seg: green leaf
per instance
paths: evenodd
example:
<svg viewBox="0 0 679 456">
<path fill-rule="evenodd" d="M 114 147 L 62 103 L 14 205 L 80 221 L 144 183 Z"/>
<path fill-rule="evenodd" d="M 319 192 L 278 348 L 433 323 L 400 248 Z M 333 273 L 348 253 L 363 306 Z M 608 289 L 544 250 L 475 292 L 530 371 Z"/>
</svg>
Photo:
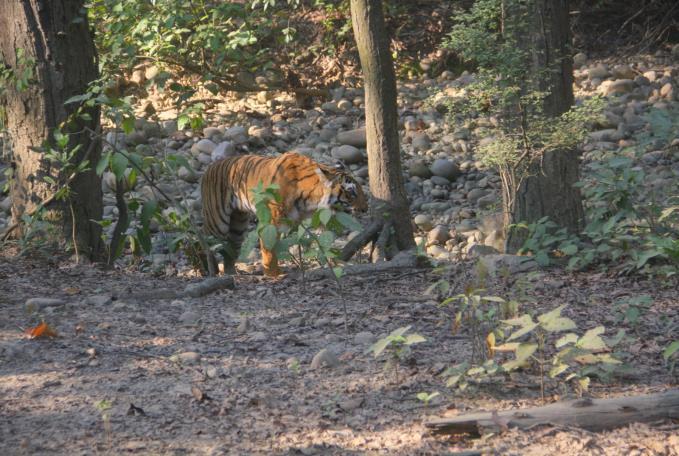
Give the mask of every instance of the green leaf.
<svg viewBox="0 0 679 456">
<path fill-rule="evenodd" d="M 189 116 L 185 114 L 180 114 L 182 115 L 178 116 L 177 123 L 177 127 L 179 131 L 184 130 L 187 125 L 190 124 L 190 118 Z"/>
<path fill-rule="evenodd" d="M 537 263 L 541 266 L 547 266 L 550 264 L 550 260 L 548 254 L 543 250 L 539 250 L 535 255 L 535 259 Z"/>
<path fill-rule="evenodd" d="M 530 315 L 526 314 L 523 315 L 512 319 L 502 320 L 501 321 L 503 324 L 511 326 L 526 326 L 534 324 L 534 323 Z"/>
<path fill-rule="evenodd" d="M 463 374 L 458 374 L 456 375 L 450 376 L 446 382 L 446 386 L 449 387 L 455 386 L 463 376 Z"/>
<path fill-rule="evenodd" d="M 148 254 L 150 254 L 152 249 L 152 244 L 149 232 L 147 228 L 138 228 L 136 232 L 139 243 L 143 250 Z"/>
<path fill-rule="evenodd" d="M 85 94 L 73 96 L 67 99 L 64 103 L 66 106 L 66 104 L 79 103 L 87 100 L 91 97 L 92 93 L 85 93 Z"/>
<path fill-rule="evenodd" d="M 669 358 L 679 351 L 679 340 L 675 340 L 667 346 L 663 352 L 663 358 L 668 362 Z"/>
<path fill-rule="evenodd" d="M 570 319 L 565 317 L 561 317 L 561 312 L 565 305 L 562 305 L 549 312 L 539 316 L 538 320 L 541 326 L 545 331 L 552 332 L 559 332 L 576 328 L 576 324 Z"/>
<path fill-rule="evenodd" d="M 605 332 L 605 326 L 598 326 L 587 331 L 577 342 L 577 346 L 583 349 L 595 351 L 596 350 L 606 349 L 607 347 L 600 335 Z"/>
<path fill-rule="evenodd" d="M 388 338 L 392 338 L 404 336 L 402 335 L 407 332 L 411 327 L 410 325 L 402 327 L 401 327 L 394 330 L 389 334 Z"/>
<path fill-rule="evenodd" d="M 523 361 L 528 359 L 537 350 L 538 346 L 536 343 L 520 343 L 515 353 L 517 361 Z"/>
<path fill-rule="evenodd" d="M 128 165 L 129 161 L 125 156 L 120 153 L 115 153 L 111 159 L 111 169 L 115 176 L 117 181 L 123 180 L 125 171 Z"/>
<path fill-rule="evenodd" d="M 101 157 L 99 161 L 96 166 L 95 171 L 98 176 L 101 176 L 108 165 L 111 157 L 111 152 L 109 151 Z"/>
<path fill-rule="evenodd" d="M 391 338 L 387 337 L 386 338 L 380 339 L 369 348 L 369 351 L 373 351 L 374 357 L 378 357 L 386 348 L 391 342 Z"/>
<path fill-rule="evenodd" d="M 265 225 L 259 232 L 260 238 L 262 241 L 264 247 L 268 250 L 273 250 L 275 247 L 278 240 L 278 233 L 276 227 L 273 225 Z"/>
<path fill-rule="evenodd" d="M 578 335 L 574 333 L 568 333 L 560 338 L 555 342 L 555 346 L 556 348 L 560 348 L 566 345 L 576 343 L 578 340 Z"/>
<path fill-rule="evenodd" d="M 123 131 L 127 134 L 129 134 L 133 132 L 135 127 L 135 119 L 132 117 L 127 117 L 123 119 L 122 124 Z"/>
<path fill-rule="evenodd" d="M 550 378 L 554 378 L 561 374 L 567 370 L 571 367 L 567 364 L 562 363 L 555 366 L 551 369 L 550 370 L 548 374 Z"/>
<path fill-rule="evenodd" d="M 485 301 L 500 303 L 504 303 L 507 301 L 502 298 L 495 296 L 485 296 L 481 298 L 481 299 Z"/>
<path fill-rule="evenodd" d="M 578 249 L 577 245 L 573 244 L 569 244 L 565 246 L 560 248 L 561 252 L 565 255 L 570 256 L 574 255 L 577 253 Z"/>
<path fill-rule="evenodd" d="M 329 249 L 332 245 L 335 239 L 335 235 L 331 232 L 330 231 L 326 231 L 321 233 L 318 237 L 318 242 L 321 247 L 325 250 Z"/>
<path fill-rule="evenodd" d="M 332 217 L 333 213 L 330 209 L 324 208 L 319 211 L 319 218 L 320 222 L 324 225 L 327 225 Z"/>
<path fill-rule="evenodd" d="M 334 274 L 337 279 L 339 279 L 342 277 L 344 270 L 342 267 L 333 267 L 332 269 Z"/>
<path fill-rule="evenodd" d="M 404 344 L 409 346 L 418 343 L 425 342 L 426 340 L 424 337 L 418 334 L 411 334 L 406 337 Z"/>
<path fill-rule="evenodd" d="M 363 227 L 353 216 L 347 213 L 343 212 L 335 212 L 335 217 L 341 225 L 345 226 L 344 227 L 354 231 L 361 231 Z"/>
<path fill-rule="evenodd" d="M 149 224 L 152 217 L 155 213 L 158 207 L 158 202 L 153 200 L 144 202 L 142 209 L 141 216 L 140 215 L 141 222 L 144 227 L 148 227 Z"/>
</svg>

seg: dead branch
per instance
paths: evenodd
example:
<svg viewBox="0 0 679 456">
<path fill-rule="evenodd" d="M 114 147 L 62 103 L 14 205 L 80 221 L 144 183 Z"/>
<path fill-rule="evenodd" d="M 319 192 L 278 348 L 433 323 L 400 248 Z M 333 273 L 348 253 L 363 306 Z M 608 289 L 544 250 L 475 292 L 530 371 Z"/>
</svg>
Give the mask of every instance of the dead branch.
<svg viewBox="0 0 679 456">
<path fill-rule="evenodd" d="M 360 233 L 348 242 L 341 251 L 340 258 L 343 261 L 348 261 L 354 254 L 368 243 L 374 240 L 380 230 L 382 229 L 383 221 L 379 220 L 375 220 Z"/>
<path fill-rule="evenodd" d="M 553 403 L 545 406 L 497 412 L 485 412 L 468 414 L 450 418 L 436 419 L 424 424 L 435 434 L 473 434 L 480 435 L 485 432 L 493 432 L 506 427 L 516 427 L 522 429 L 527 429 L 537 425 L 545 425 L 572 426 L 595 432 L 616 428 L 635 422 L 645 423 L 668 419 L 679 420 L 679 388 L 661 393 L 605 399 L 583 399 Z"/>
</svg>

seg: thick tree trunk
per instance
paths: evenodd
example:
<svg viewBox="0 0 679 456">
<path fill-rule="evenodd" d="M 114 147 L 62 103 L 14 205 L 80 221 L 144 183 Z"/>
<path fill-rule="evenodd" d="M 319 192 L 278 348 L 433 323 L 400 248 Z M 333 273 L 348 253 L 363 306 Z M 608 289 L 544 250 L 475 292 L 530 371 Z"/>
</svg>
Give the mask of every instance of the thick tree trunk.
<svg viewBox="0 0 679 456">
<path fill-rule="evenodd" d="M 73 96 L 86 92 L 88 84 L 96 78 L 98 73 L 95 50 L 82 0 L 0 0 L 0 62 L 18 73 L 32 68 L 33 75 L 27 88 L 19 90 L 11 83 L 5 97 L 8 133 L 11 140 L 11 157 L 15 172 L 11 188 L 13 221 L 18 222 L 24 214 L 31 215 L 42 202 L 51 199 L 46 216 L 61 230 L 60 237 L 66 241 L 74 240 L 80 252 L 94 258 L 101 251 L 100 228 L 94 221 L 102 218 L 101 184 L 93 169 L 99 157 L 99 147 L 83 129 L 97 130 L 99 123 L 99 109 L 89 109 L 90 121 L 80 119 L 67 125 L 61 125 L 76 108 L 77 104 L 64 105 L 64 101 Z M 81 145 L 73 164 L 86 159 L 92 164 L 91 170 L 83 172 L 69 182 L 70 198 L 64 201 L 57 201 L 52 198 L 57 189 L 45 182 L 46 176 L 64 184 L 67 177 L 56 165 L 45 158 L 45 144 L 54 145 L 52 134 L 55 128 L 61 126 L 64 133 L 71 133 L 69 148 Z M 21 48 L 25 59 L 18 59 L 17 52 Z"/>
<path fill-rule="evenodd" d="M 366 128 L 370 189 L 374 199 L 371 208 L 374 218 L 391 218 L 397 250 L 407 250 L 415 248 L 409 206 L 404 187 L 398 134 L 395 74 L 385 27 L 381 0 L 351 0 L 351 12 L 353 28 L 361 63 L 364 81 L 366 104 Z"/>
<path fill-rule="evenodd" d="M 568 0 L 530 0 L 528 8 L 528 20 L 524 22 L 528 27 L 522 35 L 531 37 L 525 43 L 530 54 L 533 75 L 544 75 L 536 78 L 537 86 L 526 89 L 548 92 L 542 106 L 544 114 L 549 117 L 556 117 L 567 111 L 573 105 L 573 74 L 570 43 L 570 33 L 568 15 Z M 574 185 L 579 179 L 579 157 L 576 151 L 568 150 L 554 150 L 545 152 L 542 159 L 530 164 L 528 177 L 524 179 L 519 187 L 514 206 L 509 223 L 534 222 L 547 215 L 556 223 L 574 233 L 579 232 L 583 228 L 584 214 L 580 193 Z M 509 230 L 506 247 L 508 252 L 515 252 L 523 245 L 527 233 L 523 230 Z M 522 21 L 521 17 L 505 17 L 507 21 L 517 20 Z M 508 9 L 508 14 L 512 14 L 512 9 Z"/>
</svg>

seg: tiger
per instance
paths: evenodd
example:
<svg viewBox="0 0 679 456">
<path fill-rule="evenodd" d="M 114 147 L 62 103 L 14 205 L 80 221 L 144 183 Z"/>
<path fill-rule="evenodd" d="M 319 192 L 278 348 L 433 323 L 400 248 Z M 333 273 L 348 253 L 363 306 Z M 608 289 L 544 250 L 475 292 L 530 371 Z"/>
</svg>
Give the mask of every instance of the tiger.
<svg viewBox="0 0 679 456">
<path fill-rule="evenodd" d="M 201 184 L 203 227 L 207 233 L 217 238 L 228 241 L 233 249 L 234 255 L 224 259 L 226 269 L 232 270 L 250 223 L 256 211 L 251 191 L 261 183 L 264 188 L 275 183 L 282 201 L 270 205 L 273 224 L 278 226 L 286 220 L 297 223 L 309 217 L 319 208 L 337 209 L 347 211 L 366 212 L 368 205 L 365 195 L 360 184 L 342 169 L 327 166 L 298 153 L 288 152 L 276 157 L 246 155 L 226 158 L 211 164 L 203 174 Z M 265 275 L 274 277 L 281 274 L 276 253 L 268 250 L 260 239 L 262 262 Z"/>
</svg>

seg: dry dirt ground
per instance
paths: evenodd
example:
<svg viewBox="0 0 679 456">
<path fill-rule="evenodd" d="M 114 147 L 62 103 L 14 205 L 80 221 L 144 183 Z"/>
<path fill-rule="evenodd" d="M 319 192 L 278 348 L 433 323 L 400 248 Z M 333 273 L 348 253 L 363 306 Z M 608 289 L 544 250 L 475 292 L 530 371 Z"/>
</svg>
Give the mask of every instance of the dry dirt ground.
<svg viewBox="0 0 679 456">
<path fill-rule="evenodd" d="M 237 275 L 235 290 L 223 290 L 198 299 L 172 297 L 194 279 L 149 276 L 137 272 L 109 271 L 64 263 L 20 259 L 0 255 L 0 455 L 40 454 L 73 455 L 105 454 L 176 455 L 265 454 L 269 455 L 318 454 L 450 454 L 479 449 L 466 454 L 535 455 L 558 453 L 562 455 L 679 455 L 679 432 L 676 423 L 640 424 L 596 434 L 572 428 L 544 427 L 479 438 L 450 439 L 431 435 L 423 425 L 427 419 L 478 410 L 497 410 L 541 404 L 536 376 L 524 374 L 460 396 L 446 387 L 441 371 L 470 357 L 469 333 L 451 331 L 450 313 L 423 292 L 442 276 L 425 269 L 347 277 L 344 284 L 349 334 L 345 335 L 342 300 L 331 280 L 303 283 L 292 275 L 276 281 L 249 274 Z M 523 294 L 523 311 L 545 311 L 559 304 L 569 304 L 565 312 L 583 330 L 604 323 L 608 335 L 625 326 L 631 337 L 625 347 L 631 370 L 607 384 L 592 382 L 591 393 L 595 398 L 664 391 L 677 385 L 661 358 L 661 349 L 677 336 L 677 284 L 609 277 L 603 274 L 571 275 L 549 270 L 529 277 L 505 279 L 488 286 L 496 295 Z M 384 361 L 364 352 L 373 340 L 407 324 L 428 340 L 413 347 L 412 356 L 396 372 L 384 370 Z M 634 328 L 617 322 L 614 304 L 622 299 L 649 293 L 654 302 Z M 460 264 L 444 275 L 457 292 L 472 278 L 472 265 Z M 22 331 L 43 319 L 59 334 L 57 338 L 29 339 Z M 336 366 L 311 369 L 312 358 L 324 348 L 337 353 Z M 61 298 L 64 304 L 28 312 L 25 300 L 36 297 Z M 415 397 L 421 391 L 442 393 L 426 406 Z M 549 402 L 559 389 L 549 387 Z"/>
</svg>

